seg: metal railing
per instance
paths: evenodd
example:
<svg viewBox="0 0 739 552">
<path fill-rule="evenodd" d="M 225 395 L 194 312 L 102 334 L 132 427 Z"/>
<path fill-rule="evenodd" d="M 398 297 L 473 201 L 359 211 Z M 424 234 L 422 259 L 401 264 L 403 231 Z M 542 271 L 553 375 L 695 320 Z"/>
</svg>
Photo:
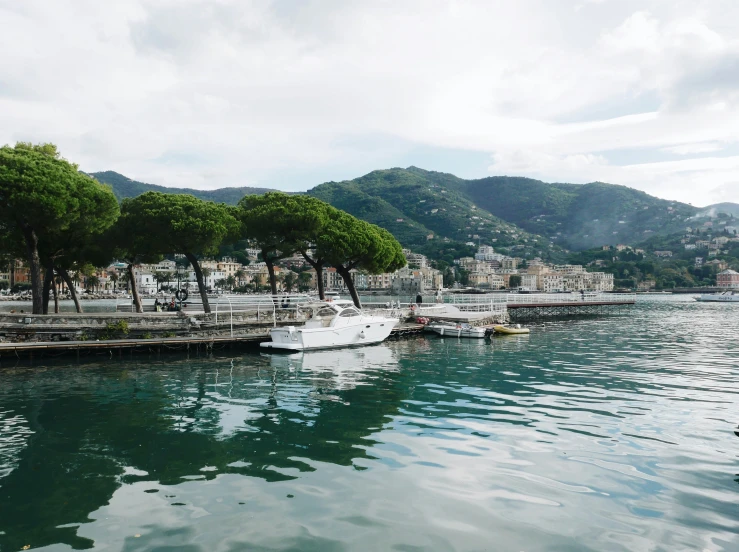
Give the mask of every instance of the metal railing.
<svg viewBox="0 0 739 552">
<path fill-rule="evenodd" d="M 569 304 L 578 303 L 615 303 L 635 302 L 636 294 L 613 294 L 592 292 L 578 293 L 572 293 L 563 293 L 549 294 L 543 293 L 521 294 L 507 294 L 504 296 L 508 305 L 551 303 L 565 303 Z"/>
</svg>

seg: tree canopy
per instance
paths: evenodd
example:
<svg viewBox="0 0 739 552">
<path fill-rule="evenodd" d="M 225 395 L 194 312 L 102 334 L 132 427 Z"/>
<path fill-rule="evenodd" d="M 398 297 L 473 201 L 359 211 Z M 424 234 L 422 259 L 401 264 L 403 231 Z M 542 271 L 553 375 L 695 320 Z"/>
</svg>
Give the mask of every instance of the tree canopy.
<svg viewBox="0 0 739 552">
<path fill-rule="evenodd" d="M 77 166 L 63 159 L 54 144 L 40 144 L 36 145 L 20 142 L 15 147 L 5 146 L 0 149 L 0 217 L 5 244 L 14 243 L 13 251 L 24 249 L 30 270 L 33 299 L 33 314 L 43 313 L 43 280 L 41 276 L 42 262 L 39 255 L 39 244 L 45 244 L 52 249 L 66 239 L 69 232 L 77 224 L 90 230 L 100 230 L 110 225 L 117 215 L 114 197 L 111 190 L 78 170 Z"/>
<path fill-rule="evenodd" d="M 405 266 L 406 260 L 399 243 L 389 232 L 379 227 L 356 218 L 344 212 L 336 210 L 331 212 L 329 219 L 323 226 L 315 241 L 316 256 L 321 258 L 336 269 L 343 279 L 356 306 L 361 306 L 357 292 L 352 279 L 350 271 L 354 269 L 361 269 L 371 273 L 392 272 Z"/>
<path fill-rule="evenodd" d="M 221 243 L 239 239 L 242 224 L 238 221 L 236 208 L 201 200 L 187 194 L 165 194 L 157 192 L 147 192 L 135 198 L 124 200 L 122 206 L 123 213 L 137 224 L 136 250 L 143 254 L 162 253 L 183 253 L 190 262 L 195 273 L 205 313 L 209 313 L 210 309 L 202 270 L 198 261 L 198 256 L 217 253 Z"/>
<path fill-rule="evenodd" d="M 307 196 L 291 195 L 280 192 L 271 192 L 263 195 L 247 195 L 239 202 L 240 216 L 244 230 L 244 237 L 250 240 L 260 249 L 262 258 L 268 269 L 272 294 L 277 294 L 274 264 L 277 260 L 291 255 L 297 251 L 304 251 L 325 224 L 327 220 L 326 211 L 333 208 L 318 199 Z"/>
</svg>

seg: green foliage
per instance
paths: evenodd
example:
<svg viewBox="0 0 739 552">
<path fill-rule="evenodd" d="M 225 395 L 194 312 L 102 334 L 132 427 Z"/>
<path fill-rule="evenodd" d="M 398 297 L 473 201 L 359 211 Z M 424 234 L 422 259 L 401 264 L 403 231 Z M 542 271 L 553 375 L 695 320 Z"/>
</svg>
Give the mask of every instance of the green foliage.
<svg viewBox="0 0 739 552">
<path fill-rule="evenodd" d="M 517 274 L 512 274 L 509 279 L 509 288 L 513 289 L 517 288 L 521 286 L 522 280 L 521 276 Z"/>
<path fill-rule="evenodd" d="M 121 223 L 118 229 L 117 239 L 121 249 L 130 256 L 150 256 L 165 253 L 183 253 L 192 265 L 198 279 L 198 285 L 205 312 L 210 312 L 202 271 L 197 260 L 197 256 L 217 254 L 219 246 L 224 242 L 238 240 L 241 230 L 241 225 L 237 218 L 237 208 L 200 200 L 191 195 L 175 194 L 169 195 L 156 192 L 147 192 L 133 199 L 125 199 L 121 206 Z"/>
<path fill-rule="evenodd" d="M 200 200 L 191 195 L 181 194 L 165 194 L 157 192 L 148 192 L 135 198 L 124 200 L 121 207 L 122 215 L 128 218 L 136 227 L 137 250 L 146 253 L 192 253 L 200 255 L 210 255 L 217 254 L 220 243 L 238 238 L 240 227 L 234 208 L 224 205 Z"/>
<path fill-rule="evenodd" d="M 112 191 L 77 170 L 77 166 L 61 158 L 55 146 L 48 144 L 33 145 L 19 142 L 14 148 L 7 146 L 0 148 L 0 237 L 5 248 L 13 254 L 25 256 L 29 264 L 33 294 L 33 313 L 42 313 L 41 296 L 41 263 L 64 257 L 67 263 L 78 258 L 90 235 L 99 233 L 112 224 L 118 214 Z"/>
<path fill-rule="evenodd" d="M 272 293 L 276 294 L 276 281 L 272 266 L 273 262 L 299 251 L 306 252 L 311 243 L 327 223 L 330 214 L 337 211 L 327 204 L 315 198 L 304 196 L 290 195 L 279 192 L 271 192 L 260 196 L 256 195 L 247 195 L 239 202 L 240 218 L 243 225 L 243 236 L 260 248 L 262 260 L 266 262 L 270 273 L 270 282 Z"/>
<path fill-rule="evenodd" d="M 129 328 L 127 320 L 120 320 L 115 323 L 108 323 L 104 331 L 101 335 L 100 339 L 103 340 L 119 339 L 129 334 Z"/>
</svg>

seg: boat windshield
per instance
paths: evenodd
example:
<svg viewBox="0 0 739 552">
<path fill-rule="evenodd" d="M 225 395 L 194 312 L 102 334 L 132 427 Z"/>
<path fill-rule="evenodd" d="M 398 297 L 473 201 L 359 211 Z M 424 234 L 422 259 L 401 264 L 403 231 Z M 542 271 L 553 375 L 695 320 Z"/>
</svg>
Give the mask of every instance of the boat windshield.
<svg viewBox="0 0 739 552">
<path fill-rule="evenodd" d="M 317 311 L 315 316 L 318 318 L 330 319 L 336 315 L 336 311 L 332 307 L 324 306 Z"/>
<path fill-rule="evenodd" d="M 341 317 L 350 317 L 361 316 L 361 313 L 354 307 L 349 307 L 345 309 L 338 315 Z"/>
</svg>

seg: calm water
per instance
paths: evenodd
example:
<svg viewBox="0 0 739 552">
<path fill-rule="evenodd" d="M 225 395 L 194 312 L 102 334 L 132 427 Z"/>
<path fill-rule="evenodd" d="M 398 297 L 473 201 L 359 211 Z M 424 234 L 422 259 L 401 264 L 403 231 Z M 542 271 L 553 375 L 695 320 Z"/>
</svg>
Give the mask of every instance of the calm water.
<svg viewBox="0 0 739 552">
<path fill-rule="evenodd" d="M 91 549 L 111 551 L 370 550 L 500 550 L 504 551 L 653 550 L 739 550 L 739 439 L 732 433 L 739 420 L 739 305 L 698 304 L 683 296 L 642 299 L 629 316 L 547 323 L 533 327 L 533 334 L 480 341 L 435 338 L 403 340 L 363 349 L 310 353 L 303 356 L 173 357 L 14 367 L 5 362 L 0 370 L 0 550 L 40 549 L 49 550 Z"/>
</svg>

